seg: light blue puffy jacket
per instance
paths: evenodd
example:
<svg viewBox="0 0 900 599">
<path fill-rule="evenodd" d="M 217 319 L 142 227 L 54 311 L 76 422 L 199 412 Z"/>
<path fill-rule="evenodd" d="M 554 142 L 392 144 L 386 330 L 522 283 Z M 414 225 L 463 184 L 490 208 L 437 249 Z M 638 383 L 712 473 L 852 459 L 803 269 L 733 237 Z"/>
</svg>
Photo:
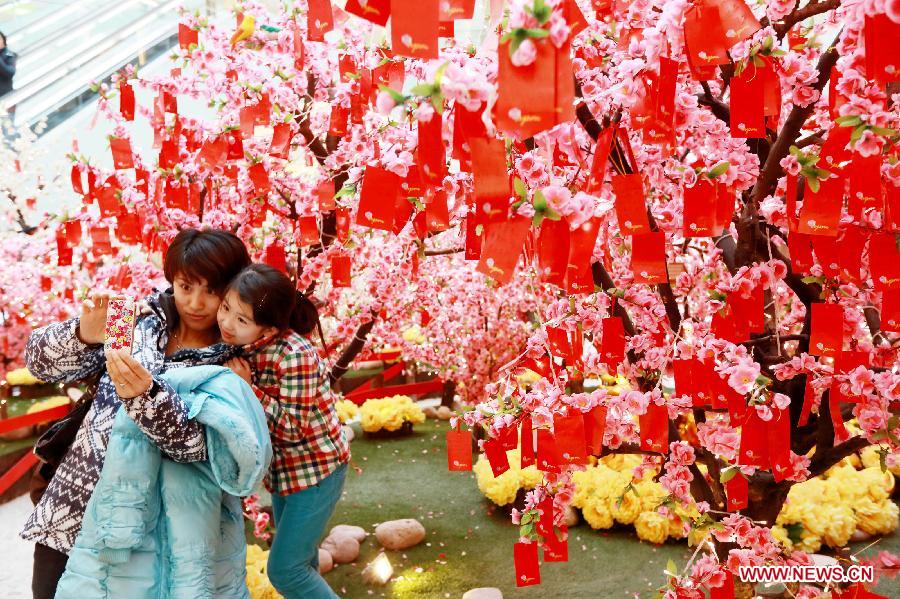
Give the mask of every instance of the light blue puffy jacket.
<svg viewBox="0 0 900 599">
<path fill-rule="evenodd" d="M 89 501 L 82 527 L 57 590 L 57 599 L 201 599 L 205 598 L 250 599 L 246 583 L 246 544 L 240 496 L 247 496 L 262 482 L 273 454 L 264 411 L 250 387 L 229 369 L 217 366 L 199 366 L 172 370 L 161 375 L 187 403 L 190 416 L 205 425 L 208 461 L 181 464 L 165 458 L 122 409 L 116 416 L 101 476 Z"/>
</svg>

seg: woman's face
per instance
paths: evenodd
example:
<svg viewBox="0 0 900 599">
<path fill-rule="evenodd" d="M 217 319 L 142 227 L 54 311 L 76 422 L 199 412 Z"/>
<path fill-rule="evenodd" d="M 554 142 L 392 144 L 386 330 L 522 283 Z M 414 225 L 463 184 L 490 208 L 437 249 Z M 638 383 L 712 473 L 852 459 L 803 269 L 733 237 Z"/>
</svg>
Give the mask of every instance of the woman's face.
<svg viewBox="0 0 900 599">
<path fill-rule="evenodd" d="M 254 321 L 252 307 L 242 300 L 237 292 L 233 290 L 228 290 L 225 295 L 218 309 L 217 321 L 224 342 L 235 345 L 246 345 L 254 343 L 263 337 L 273 335 L 278 332 L 276 328 L 259 325 Z"/>
<path fill-rule="evenodd" d="M 176 309 L 182 322 L 191 330 L 199 332 L 208 332 L 216 326 L 216 316 L 221 300 L 221 296 L 209 287 L 206 281 L 190 279 L 181 275 L 176 275 L 173 283 Z"/>
</svg>

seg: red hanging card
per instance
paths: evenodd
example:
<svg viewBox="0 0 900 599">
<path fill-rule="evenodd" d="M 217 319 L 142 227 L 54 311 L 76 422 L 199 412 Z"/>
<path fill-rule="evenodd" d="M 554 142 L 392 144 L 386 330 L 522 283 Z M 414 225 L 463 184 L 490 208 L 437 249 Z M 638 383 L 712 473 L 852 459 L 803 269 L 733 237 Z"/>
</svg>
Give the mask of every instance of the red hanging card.
<svg viewBox="0 0 900 599">
<path fill-rule="evenodd" d="M 565 526 L 560 532 L 561 536 L 557 536 L 557 532 L 551 532 L 551 534 L 545 537 L 543 543 L 543 556 L 544 562 L 568 562 L 568 534 Z"/>
<path fill-rule="evenodd" d="M 537 431 L 537 441 L 536 462 L 537 468 L 543 472 L 560 472 L 560 456 L 558 450 L 556 441 L 552 432 L 546 428 L 539 428 Z"/>
<path fill-rule="evenodd" d="M 348 208 L 337 208 L 335 211 L 336 233 L 338 241 L 342 243 L 346 242 L 349 238 L 350 234 L 350 213 Z"/>
<path fill-rule="evenodd" d="M 486 227 L 484 243 L 476 270 L 492 278 L 501 285 L 508 283 L 511 279 L 531 223 L 530 219 L 523 217 L 517 217 L 506 222 L 494 223 Z"/>
<path fill-rule="evenodd" d="M 514 425 L 499 429 L 497 439 L 499 441 L 500 445 L 504 451 L 508 451 L 516 449 L 518 445 L 518 427 Z"/>
<path fill-rule="evenodd" d="M 730 83 L 730 129 L 732 138 L 765 138 L 764 96 L 765 76 L 762 69 L 755 66 L 751 60 L 741 73 L 731 78 Z"/>
<path fill-rule="evenodd" d="M 189 49 L 192 44 L 196 46 L 198 43 L 198 31 L 189 27 L 189 26 L 183 23 L 179 23 L 178 32 L 179 45 L 181 49 Z"/>
<path fill-rule="evenodd" d="M 442 190 L 435 193 L 433 200 L 425 206 L 425 210 L 427 230 L 431 232 L 439 232 L 444 231 L 450 228 L 449 214 L 448 210 L 446 193 Z"/>
<path fill-rule="evenodd" d="M 286 273 L 286 256 L 284 246 L 276 241 L 271 243 L 265 248 L 264 263 Z"/>
<path fill-rule="evenodd" d="M 118 189 L 109 185 L 105 185 L 97 190 L 96 196 L 101 218 L 106 218 L 118 215 L 121 210 L 121 203 L 116 195 Z"/>
<path fill-rule="evenodd" d="M 790 457 L 790 416 L 789 411 L 773 407 L 773 418 L 767 425 L 769 462 L 776 482 L 783 480 L 791 470 Z"/>
<path fill-rule="evenodd" d="M 556 220 L 545 219 L 541 222 L 537 246 L 538 275 L 541 281 L 553 284 L 559 287 L 563 287 L 566 273 L 569 253 L 570 235 L 568 224 L 564 219 Z"/>
<path fill-rule="evenodd" d="M 661 406 L 656 404 L 651 401 L 648 405 L 647 411 L 639 416 L 640 438 L 641 448 L 646 451 L 650 451 L 662 453 L 668 453 L 668 412 L 666 406 Z"/>
<path fill-rule="evenodd" d="M 812 317 L 809 354 L 813 355 L 835 357 L 841 352 L 843 340 L 843 308 L 837 304 L 816 303 L 812 304 Z"/>
<path fill-rule="evenodd" d="M 288 123 L 279 123 L 273 129 L 273 134 L 269 150 L 269 155 L 279 158 L 287 160 L 289 156 L 290 147 L 293 134 L 291 127 Z"/>
<path fill-rule="evenodd" d="M 344 9 L 348 13 L 355 15 L 383 27 L 385 26 L 390 16 L 390 0 L 348 0 Z"/>
<path fill-rule="evenodd" d="M 568 416 L 554 414 L 554 430 L 558 452 L 562 465 L 570 464 L 587 465 L 587 448 L 585 442 L 585 434 L 584 415 L 580 412 L 574 411 Z"/>
<path fill-rule="evenodd" d="M 225 161 L 228 151 L 228 144 L 227 139 L 223 136 L 219 136 L 204 143 L 199 153 L 199 157 L 207 170 L 213 170 Z"/>
<path fill-rule="evenodd" d="M 449 471 L 468 471 L 472 470 L 473 463 L 471 431 L 457 431 L 451 430 L 446 433 L 448 468 Z"/>
<path fill-rule="evenodd" d="M 161 104 L 165 113 L 178 114 L 177 101 L 176 96 L 168 92 L 164 91 L 160 91 Z"/>
<path fill-rule="evenodd" d="M 555 87 L 556 49 L 548 39 L 532 40 L 537 51 L 536 59 L 530 64 L 516 67 L 512 62 L 510 52 L 511 40 L 501 44 L 498 49 L 498 97 L 494 109 L 494 120 L 499 130 L 516 139 L 521 140 L 531 137 L 557 124 L 555 111 L 556 107 Z M 568 87 L 573 87 L 570 78 Z"/>
<path fill-rule="evenodd" d="M 178 138 L 169 138 L 162 141 L 158 160 L 158 164 L 160 168 L 168 170 L 172 169 L 178 163 L 179 157 L 179 153 Z"/>
<path fill-rule="evenodd" d="M 884 209 L 883 194 L 883 189 L 881 181 L 881 170 L 882 158 L 880 154 L 867 157 L 854 153 L 851 164 L 849 180 L 850 184 L 849 205 L 849 212 L 855 219 L 859 219 L 864 211 L 868 209 L 874 209 L 880 211 Z"/>
<path fill-rule="evenodd" d="M 469 142 L 472 159 L 475 201 L 477 208 L 475 216 L 479 223 L 493 223 L 507 220 L 510 195 L 510 189 L 506 163 L 505 147 L 503 140 L 495 139 L 470 138 Z"/>
<path fill-rule="evenodd" d="M 72 265 L 73 252 L 67 241 L 65 234 L 61 231 L 57 231 L 56 237 L 57 247 L 57 266 L 68 266 Z"/>
<path fill-rule="evenodd" d="M 735 210 L 735 193 L 723 183 L 717 183 L 716 215 L 717 225 L 715 235 L 721 235 L 724 230 L 728 228 L 733 218 Z"/>
<path fill-rule="evenodd" d="M 900 81 L 900 57 L 896 51 L 900 44 L 900 25 L 885 13 L 865 17 L 864 38 L 867 78 L 876 82 L 883 87 L 890 83 Z"/>
<path fill-rule="evenodd" d="M 244 158 L 243 142 L 239 130 L 230 132 L 227 136 L 228 149 L 227 150 L 227 159 L 231 160 L 235 160 Z"/>
<path fill-rule="evenodd" d="M 486 439 L 483 444 L 485 455 L 489 462 L 494 477 L 497 477 L 510 469 L 506 451 L 502 446 L 501 442 L 497 439 Z"/>
<path fill-rule="evenodd" d="M 531 417 L 526 415 L 521 421 L 520 434 L 520 467 L 523 469 L 536 464 L 535 442 Z"/>
<path fill-rule="evenodd" d="M 334 288 L 345 287 L 350 287 L 351 281 L 351 260 L 350 256 L 344 255 L 334 255 L 330 260 L 332 284 Z"/>
<path fill-rule="evenodd" d="M 349 112 L 348 108 L 335 104 L 332 109 L 329 127 L 328 135 L 334 137 L 343 137 L 347 132 L 347 128 Z"/>
<path fill-rule="evenodd" d="M 438 59 L 438 52 L 439 0 L 390 0 L 390 9 L 392 17 L 391 30 L 392 49 L 396 55 L 422 59 Z"/>
<path fill-rule="evenodd" d="M 876 289 L 880 290 L 891 289 L 900 289 L 900 252 L 898 252 L 895 234 L 881 233 L 871 235 L 869 247 L 869 257 L 871 277 Z"/>
<path fill-rule="evenodd" d="M 391 172 L 376 166 L 367 166 L 364 173 L 356 221 L 360 225 L 373 228 L 391 231 L 393 227 L 394 215 L 399 197 L 400 181 L 399 177 Z"/>
<path fill-rule="evenodd" d="M 738 472 L 729 480 L 725 483 L 725 487 L 727 500 L 727 510 L 730 512 L 735 512 L 739 510 L 747 508 L 749 504 L 748 495 L 749 488 L 748 481 L 742 473 Z M 714 596 L 729 597 L 733 599 L 734 595 L 720 594 Z M 718 589 L 710 589 L 715 592 Z"/>
<path fill-rule="evenodd" d="M 535 522 L 535 532 L 544 539 L 554 535 L 555 538 L 554 529 L 554 516 L 553 497 L 548 494 L 537 504 L 536 508 L 539 512 L 539 516 Z"/>
<path fill-rule="evenodd" d="M 299 241 L 299 245 L 304 247 L 306 246 L 317 245 L 320 241 L 317 219 L 315 216 L 303 216 L 298 218 Z"/>
<path fill-rule="evenodd" d="M 439 4 L 441 21 L 452 21 L 462 19 L 470 19 L 474 16 L 475 0 L 442 0 Z"/>
<path fill-rule="evenodd" d="M 473 215 L 468 215 L 465 220 L 466 231 L 465 240 L 465 252 L 464 256 L 465 260 L 477 260 L 480 258 L 482 245 L 484 237 L 483 230 L 481 234 L 478 233 L 480 225 Z"/>
<path fill-rule="evenodd" d="M 805 234 L 835 237 L 838 235 L 838 228 L 841 214 L 843 190 L 843 178 L 831 178 L 820 182 L 820 187 L 817 193 L 807 187 L 804 194 L 804 201 L 800 213 L 798 231 Z"/>
<path fill-rule="evenodd" d="M 124 243 L 137 243 L 141 241 L 141 227 L 140 218 L 136 212 L 123 212 L 117 216 L 118 227 L 116 229 L 116 237 Z"/>
<path fill-rule="evenodd" d="M 639 235 L 632 235 L 632 244 L 631 269 L 634 275 L 634 282 L 638 284 L 662 284 L 668 282 L 665 248 L 665 234 L 660 231 Z"/>
<path fill-rule="evenodd" d="M 135 114 L 135 96 L 133 88 L 123 80 L 119 85 L 120 99 L 120 113 L 123 117 L 125 121 L 133 121 Z"/>
<path fill-rule="evenodd" d="M 270 188 L 270 183 L 268 174 L 263 163 L 259 162 L 251 166 L 248 171 L 249 176 L 254 186 L 256 193 L 260 195 L 266 195 Z"/>
<path fill-rule="evenodd" d="M 675 382 L 675 393 L 680 396 L 686 395 L 692 397 L 692 407 L 704 407 L 706 404 L 705 398 L 698 394 L 695 387 L 693 370 L 694 360 L 690 359 L 673 359 L 673 371 Z"/>
<path fill-rule="evenodd" d="M 601 405 L 597 405 L 588 412 L 583 414 L 585 441 L 588 453 L 592 455 L 598 455 L 602 452 L 603 444 L 603 438 L 605 433 L 607 412 L 608 410 L 607 406 Z"/>
<path fill-rule="evenodd" d="M 722 29 L 726 35 L 727 43 L 731 45 L 750 38 L 754 33 L 760 29 L 761 25 L 744 0 L 705 0 L 704 4 L 710 7 L 718 7 Z"/>
<path fill-rule="evenodd" d="M 534 542 L 527 543 L 523 542 L 516 542 L 514 546 L 514 561 L 516 577 L 516 587 L 539 585 L 541 580 L 538 558 L 538 544 Z"/>
<path fill-rule="evenodd" d="M 781 108 L 781 93 L 780 78 L 773 65 L 772 60 L 767 57 L 761 57 L 765 64 L 765 67 L 757 67 L 763 78 L 763 111 L 766 117 L 772 117 L 776 122 L 780 116 Z M 775 129 L 776 127 L 770 125 L 770 128 Z"/>
<path fill-rule="evenodd" d="M 699 80 L 707 80 L 715 78 L 715 66 L 730 62 L 727 51 L 736 40 L 729 42 L 722 24 L 719 9 L 715 7 L 707 6 L 698 3 L 687 10 L 684 15 L 684 30 L 686 55 L 694 77 Z"/>
<path fill-rule="evenodd" d="M 114 168 L 117 170 L 134 168 L 133 156 L 131 146 L 129 140 L 125 138 L 111 137 L 109 139 Z"/>
<path fill-rule="evenodd" d="M 617 317 L 610 317 L 602 319 L 602 327 L 601 344 L 599 350 L 603 362 L 608 366 L 610 373 L 614 374 L 625 357 L 625 337 L 624 324 L 621 318 Z"/>
<path fill-rule="evenodd" d="M 732 308 L 732 312 L 735 320 L 739 325 L 741 331 L 751 332 L 761 332 L 765 330 L 764 297 L 764 291 L 761 284 L 753 287 L 749 297 L 744 299 L 738 292 L 729 294 L 727 301 Z"/>
<path fill-rule="evenodd" d="M 768 469 L 769 463 L 767 440 L 767 423 L 760 419 L 755 408 L 747 410 L 745 419 L 742 424 L 740 446 L 740 465 L 754 466 L 760 469 Z"/>
<path fill-rule="evenodd" d="M 73 165 L 71 169 L 70 177 L 72 185 L 74 191 L 80 195 L 84 195 L 82 180 L 82 176 L 81 171 L 77 165 Z"/>
<path fill-rule="evenodd" d="M 418 121 L 418 141 L 417 152 L 419 160 L 419 169 L 423 180 L 434 186 L 440 186 L 446 173 L 446 163 L 445 152 L 442 137 L 442 116 L 435 112 L 430 121 Z"/>
<path fill-rule="evenodd" d="M 472 170 L 469 139 L 475 137 L 486 137 L 487 135 L 484 123 L 481 119 L 484 109 L 483 107 L 473 112 L 467 110 L 461 105 L 457 103 L 454 107 L 453 146 L 453 156 L 460 161 L 460 169 L 467 172 Z"/>
<path fill-rule="evenodd" d="M 880 315 L 881 319 L 881 329 L 886 332 L 900 332 L 900 290 L 892 290 L 888 289 L 881 292 L 882 299 L 882 303 Z"/>
<path fill-rule="evenodd" d="M 684 216 L 683 234 L 684 238 L 705 237 L 717 235 L 717 212 L 716 207 L 718 191 L 716 185 L 707 179 L 699 178 L 693 188 L 684 188 Z"/>
<path fill-rule="evenodd" d="M 837 394 L 829 393 L 828 404 L 834 432 L 834 443 L 837 445 L 844 442 L 849 438 L 849 434 L 846 428 L 841 411 L 839 398 Z"/>
<path fill-rule="evenodd" d="M 594 285 L 591 270 L 591 260 L 599 231 L 601 219 L 595 217 L 590 219 L 569 233 L 570 242 L 565 274 L 566 282 L 566 290 L 570 295 L 594 292 Z"/>
<path fill-rule="evenodd" d="M 791 261 L 792 271 L 799 273 L 804 273 L 809 272 L 814 263 L 812 251 L 811 236 L 800 233 L 790 233 L 788 239 L 788 245 Z"/>
<path fill-rule="evenodd" d="M 642 177 L 638 174 L 617 175 L 612 178 L 612 186 L 616 197 L 615 204 L 615 209 L 620 229 L 624 235 L 630 234 L 637 235 L 644 234 L 650 231 Z"/>
<path fill-rule="evenodd" d="M 110 234 L 108 226 L 95 225 L 90 227 L 90 233 L 92 241 L 92 247 L 94 255 L 112 254 L 112 247 L 110 241 Z"/>
<path fill-rule="evenodd" d="M 318 201 L 319 211 L 326 212 L 336 209 L 336 205 L 334 197 L 334 183 L 329 179 L 325 179 L 316 187 L 316 196 Z"/>
<path fill-rule="evenodd" d="M 742 396 L 728 385 L 726 380 L 722 380 L 722 384 L 720 384 L 720 390 L 725 399 L 729 415 L 730 422 L 742 422 L 746 417 L 747 405 L 743 396 Z"/>
<path fill-rule="evenodd" d="M 68 247 L 75 247 L 80 244 L 82 236 L 82 230 L 81 221 L 77 220 L 70 220 L 65 222 L 64 229 L 65 227 L 65 237 L 67 241 Z"/>
<path fill-rule="evenodd" d="M 868 231 L 859 227 L 849 226 L 844 228 L 842 237 L 838 245 L 838 256 L 837 261 L 840 267 L 840 275 L 843 279 L 861 286 L 863 281 L 862 267 L 863 263 L 862 258 L 863 251 L 869 240 L 870 235 Z M 832 238 L 816 238 L 820 240 Z"/>
<path fill-rule="evenodd" d="M 309 10 L 307 15 L 308 27 L 308 40 L 320 42 L 324 41 L 324 34 L 330 31 L 334 28 L 334 21 L 332 7 L 330 0 L 309 0 L 308 4 Z"/>
</svg>

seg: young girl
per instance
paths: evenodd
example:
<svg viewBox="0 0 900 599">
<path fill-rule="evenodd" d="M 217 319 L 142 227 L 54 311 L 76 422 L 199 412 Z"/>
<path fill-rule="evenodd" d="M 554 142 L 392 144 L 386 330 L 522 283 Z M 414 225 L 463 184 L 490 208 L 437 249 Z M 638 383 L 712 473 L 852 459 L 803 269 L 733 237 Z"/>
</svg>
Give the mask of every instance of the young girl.
<svg viewBox="0 0 900 599">
<path fill-rule="evenodd" d="M 218 312 L 218 323 L 224 342 L 243 346 L 246 358 L 238 358 L 225 363 L 253 387 L 267 415 L 275 455 L 265 484 L 271 493 L 276 532 L 268 562 L 268 575 L 274 587 L 287 599 L 337 598 L 318 571 L 318 543 L 341 495 L 350 456 L 349 447 L 335 409 L 335 397 L 331 392 L 328 373 L 313 344 L 304 336 L 312 332 L 318 319 L 316 309 L 308 298 L 297 292 L 289 278 L 279 270 L 262 264 L 245 267 L 229 284 Z"/>
</svg>

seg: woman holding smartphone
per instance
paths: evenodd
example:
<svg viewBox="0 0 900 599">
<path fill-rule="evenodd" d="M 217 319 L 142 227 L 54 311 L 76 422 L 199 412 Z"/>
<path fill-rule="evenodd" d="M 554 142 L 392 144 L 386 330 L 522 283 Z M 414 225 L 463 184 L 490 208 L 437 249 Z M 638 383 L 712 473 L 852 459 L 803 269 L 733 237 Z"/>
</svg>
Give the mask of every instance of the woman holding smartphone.
<svg viewBox="0 0 900 599">
<path fill-rule="evenodd" d="M 82 381 L 103 371 L 91 406 L 73 442 L 20 535 L 35 542 L 32 588 L 34 599 L 52 599 L 83 520 L 85 509 L 101 472 L 114 419 L 121 406 L 147 437 L 169 458 L 180 463 L 205 460 L 207 452 L 202 425 L 189 418 L 184 401 L 158 375 L 172 368 L 223 363 L 232 357 L 232 347 L 221 342 L 216 318 L 222 292 L 232 278 L 251 261 L 242 241 L 227 230 L 182 230 L 171 243 L 165 258 L 164 273 L 172 289 L 147 298 L 151 313 L 137 320 L 131 354 L 124 350 L 103 351 L 103 346 L 109 294 L 95 294 L 83 304 L 81 316 L 34 330 L 26 348 L 26 363 L 32 374 L 47 382 Z"/>
</svg>

